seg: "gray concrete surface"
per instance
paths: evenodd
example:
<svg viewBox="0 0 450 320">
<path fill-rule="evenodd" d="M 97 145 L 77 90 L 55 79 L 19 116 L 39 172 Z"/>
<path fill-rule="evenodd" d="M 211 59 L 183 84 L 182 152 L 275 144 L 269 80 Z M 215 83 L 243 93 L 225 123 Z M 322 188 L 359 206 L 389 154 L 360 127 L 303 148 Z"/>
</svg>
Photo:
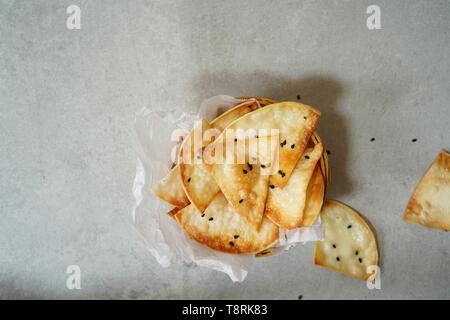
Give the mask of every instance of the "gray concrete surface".
<svg viewBox="0 0 450 320">
<path fill-rule="evenodd" d="M 83 1 L 0 1 L 0 215 L 0 298 L 62 298 L 66 299 L 91 298 L 238 298 L 312 299 L 317 298 L 335 299 L 450 298 L 450 235 L 401 222 L 402 212 L 417 182 L 441 148 L 450 148 L 450 1 L 365 0 L 339 1 Z M 311 265 L 313 245 L 301 246 L 281 256 L 259 260 L 244 283 L 234 284 L 223 274 L 205 269 L 179 265 L 163 269 L 149 253 L 128 221 L 132 205 L 131 187 L 135 168 L 135 154 L 132 146 L 134 113 L 143 106 L 194 109 L 202 99 L 220 93 L 235 95 L 254 95 L 293 100 L 300 93 L 301 100 L 320 109 L 323 114 L 319 130 L 331 154 L 333 182 L 327 197 L 344 201 L 362 212 L 377 230 L 382 262 L 382 290 L 369 291 L 363 283 Z M 374 3 L 381 7 L 382 29 L 369 31 L 366 26 L 366 7 Z M 67 290 L 65 269 L 72 264 L 81 266 L 81 290 Z M 76 3 L 81 9 L 81 30 L 67 30 L 66 25 L 66 7 Z"/>
</svg>

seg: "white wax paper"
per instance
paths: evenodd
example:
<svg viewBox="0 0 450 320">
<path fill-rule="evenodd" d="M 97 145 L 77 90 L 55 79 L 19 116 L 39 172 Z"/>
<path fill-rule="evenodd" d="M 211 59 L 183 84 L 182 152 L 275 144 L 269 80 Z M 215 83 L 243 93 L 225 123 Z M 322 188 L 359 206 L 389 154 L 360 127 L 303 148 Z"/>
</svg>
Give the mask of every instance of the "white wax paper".
<svg viewBox="0 0 450 320">
<path fill-rule="evenodd" d="M 178 134 L 173 134 L 181 129 L 189 131 L 195 122 L 202 118 L 209 121 L 226 110 L 233 107 L 243 101 L 223 94 L 206 100 L 201 104 L 197 114 L 192 114 L 184 112 L 170 113 L 144 107 L 136 113 L 135 122 L 135 143 L 138 156 L 136 166 L 136 174 L 133 186 L 133 192 L 135 203 L 132 212 L 132 221 L 137 230 L 144 240 L 148 249 L 162 267 L 167 267 L 174 263 L 183 263 L 205 267 L 226 273 L 234 281 L 242 282 L 247 275 L 255 259 L 255 255 L 234 255 L 220 252 L 210 249 L 199 244 L 188 236 L 166 213 L 172 208 L 154 196 L 150 191 L 153 184 L 163 178 L 168 172 L 173 163 L 171 156 L 176 154 L 177 138 Z M 312 227 L 295 229 L 287 232 L 280 230 L 279 243 L 271 251 L 273 255 L 285 251 L 299 243 L 304 243 L 323 239 L 323 230 L 319 220 Z"/>
</svg>

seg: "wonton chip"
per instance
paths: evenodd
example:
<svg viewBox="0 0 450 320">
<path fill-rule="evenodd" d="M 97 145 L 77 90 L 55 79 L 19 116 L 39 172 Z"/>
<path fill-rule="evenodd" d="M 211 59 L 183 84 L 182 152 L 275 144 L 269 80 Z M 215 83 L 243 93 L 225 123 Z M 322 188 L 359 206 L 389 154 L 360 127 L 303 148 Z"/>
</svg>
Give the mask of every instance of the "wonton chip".
<svg viewBox="0 0 450 320">
<path fill-rule="evenodd" d="M 308 186 L 317 164 L 323 152 L 323 148 L 322 144 L 317 144 L 313 148 L 307 149 L 298 162 L 287 183 L 283 188 L 279 188 L 271 184 L 266 202 L 265 215 L 270 218 L 273 222 L 284 229 L 292 229 L 302 226 L 303 219 L 306 203 L 306 197 Z"/>
<path fill-rule="evenodd" d="M 447 231 L 450 231 L 450 153 L 442 151 L 434 161 L 418 185 L 406 208 L 403 219 L 405 221 L 421 225 L 426 227 L 439 229 Z"/>
<path fill-rule="evenodd" d="M 325 185 L 324 178 L 318 165 L 317 165 L 309 183 L 308 188 L 306 193 L 305 208 L 302 225 L 304 227 L 309 227 L 313 225 L 320 213 L 323 204 L 325 189 Z"/>
<path fill-rule="evenodd" d="M 232 123 L 224 130 L 222 136 L 226 136 L 230 132 L 237 132 L 238 129 L 245 131 L 252 130 L 256 131 L 256 135 L 261 136 L 260 131 L 265 131 L 268 133 L 275 129 L 279 130 L 279 156 L 278 158 L 279 170 L 271 176 L 271 183 L 277 187 L 284 187 L 288 180 L 299 159 L 303 153 L 311 136 L 314 131 L 320 117 L 320 112 L 306 105 L 294 102 L 283 102 L 266 106 L 258 109 L 243 116 Z"/>
<path fill-rule="evenodd" d="M 231 205 L 249 224 L 258 229 L 263 219 L 265 204 L 268 191 L 270 174 L 268 162 L 272 162 L 270 155 L 271 150 L 276 151 L 277 137 L 263 137 L 256 139 L 247 139 L 223 142 L 221 138 L 215 142 L 223 143 L 225 152 L 224 157 L 220 163 L 215 163 L 209 166 L 210 171 L 215 180 L 219 184 L 220 189 Z M 232 145 L 231 151 L 227 150 Z M 266 162 L 260 162 L 263 158 Z"/>
<path fill-rule="evenodd" d="M 211 176 L 205 165 L 202 161 L 195 161 L 202 158 L 202 149 L 195 150 L 193 139 L 193 134 L 191 133 L 180 148 L 180 164 L 179 168 L 184 190 L 191 203 L 195 205 L 199 211 L 203 212 L 219 191 L 219 187 L 215 181 Z M 255 110 L 258 106 L 255 99 L 250 99 L 227 111 L 215 119 L 209 125 L 204 120 L 202 126 L 203 132 L 208 129 L 217 129 L 216 135 L 232 122 L 245 114 Z M 183 161 L 184 152 L 190 152 L 190 161 Z M 203 141 L 202 146 L 208 143 L 210 141 Z"/>
<path fill-rule="evenodd" d="M 203 120 L 201 124 L 194 128 L 191 132 L 185 139 L 180 149 L 179 156 L 179 171 L 183 188 L 188 198 L 192 204 L 196 206 L 199 211 L 203 212 L 219 191 L 219 187 L 209 173 L 202 159 L 202 151 L 204 146 L 208 143 L 204 134 L 210 128 L 210 124 Z"/>
<path fill-rule="evenodd" d="M 356 211 L 342 203 L 335 201 L 326 201 L 321 213 L 325 235 L 325 241 L 316 241 L 314 263 L 321 266 L 352 277 L 363 280 L 367 280 L 372 274 L 369 270 L 378 265 L 378 254 L 376 240 L 372 231 L 366 222 Z"/>
<path fill-rule="evenodd" d="M 202 215 L 192 204 L 175 214 L 175 218 L 181 226 L 193 239 L 206 246 L 212 249 L 230 253 L 238 253 L 243 254 L 256 253 L 274 245 L 278 240 L 278 227 L 265 217 L 258 231 L 246 222 L 232 207 L 227 201 L 221 192 L 214 199 Z"/>
<path fill-rule="evenodd" d="M 163 179 L 153 186 L 152 191 L 155 195 L 164 201 L 174 206 L 179 207 L 184 207 L 190 203 L 183 189 L 179 173 L 178 166 L 175 166 Z"/>
</svg>

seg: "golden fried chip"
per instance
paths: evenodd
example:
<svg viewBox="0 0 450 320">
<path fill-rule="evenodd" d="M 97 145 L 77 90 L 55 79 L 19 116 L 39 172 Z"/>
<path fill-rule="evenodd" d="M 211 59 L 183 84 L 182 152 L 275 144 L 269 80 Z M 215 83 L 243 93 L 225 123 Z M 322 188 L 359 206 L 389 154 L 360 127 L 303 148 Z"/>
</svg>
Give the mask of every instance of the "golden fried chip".
<svg viewBox="0 0 450 320">
<path fill-rule="evenodd" d="M 259 159 L 265 159 L 269 158 L 266 152 L 277 149 L 269 144 L 278 142 L 275 138 L 269 137 L 262 137 L 257 139 L 248 139 L 236 141 L 231 140 L 223 144 L 227 146 L 232 143 L 233 147 L 232 153 L 225 152 L 225 156 L 223 163 L 215 163 L 209 166 L 209 170 L 220 188 L 222 192 L 231 205 L 241 216 L 248 223 L 258 229 L 263 219 L 265 205 L 268 189 L 270 174 L 265 172 L 266 166 L 261 163 Z"/>
<path fill-rule="evenodd" d="M 318 164 L 315 169 L 312 177 L 309 183 L 308 188 L 306 193 L 305 208 L 303 218 L 302 227 L 309 227 L 313 225 L 317 219 L 320 213 L 323 204 L 325 189 L 325 184 L 324 179 Z"/>
<path fill-rule="evenodd" d="M 200 243 L 212 249 L 224 252 L 246 254 L 259 252 L 275 244 L 278 240 L 278 227 L 265 217 L 258 231 L 248 223 L 232 208 L 222 193 L 218 193 L 214 199 L 202 215 L 192 204 L 175 214 L 175 218 L 182 228 L 194 239 Z"/>
<path fill-rule="evenodd" d="M 315 264 L 349 276 L 366 281 L 371 275 L 369 267 L 378 265 L 378 254 L 376 240 L 374 234 L 366 222 L 356 211 L 342 203 L 335 201 L 327 200 L 322 209 L 321 216 L 325 233 L 325 241 L 316 241 L 314 262 Z"/>
<path fill-rule="evenodd" d="M 182 186 L 182 183 L 180 178 L 178 166 L 175 166 L 163 179 L 153 186 L 152 190 L 153 194 L 160 198 L 162 200 L 174 206 L 179 207 L 183 207 L 189 204 L 189 201 Z"/>
<path fill-rule="evenodd" d="M 270 134 L 274 128 L 279 130 L 279 154 L 278 158 L 279 170 L 271 176 L 271 183 L 277 187 L 284 187 L 289 179 L 292 172 L 305 149 L 308 141 L 314 131 L 320 117 L 320 112 L 306 105 L 294 102 L 283 102 L 266 106 L 258 109 L 243 116 L 232 123 L 223 131 L 222 136 L 227 136 L 229 132 L 237 132 L 238 129 L 245 131 L 254 130 L 259 137 L 262 130 Z"/>
<path fill-rule="evenodd" d="M 204 164 L 202 158 L 202 151 L 204 146 L 208 144 L 207 137 L 205 135 L 206 130 L 210 129 L 210 124 L 203 120 L 200 125 L 199 123 L 185 139 L 180 149 L 179 156 L 179 171 L 183 188 L 188 198 L 192 204 L 196 206 L 199 211 L 203 212 L 219 191 L 219 187 L 209 173 Z"/>
<path fill-rule="evenodd" d="M 320 143 L 311 148 L 307 149 L 298 162 L 287 183 L 283 188 L 279 188 L 274 185 L 268 186 L 270 187 L 266 202 L 265 215 L 281 228 L 290 230 L 301 226 L 302 225 L 306 202 L 306 198 L 308 186 L 317 164 L 323 153 L 323 147 Z"/>
<path fill-rule="evenodd" d="M 405 221 L 421 225 L 426 227 L 439 229 L 449 231 L 450 229 L 450 153 L 442 151 L 434 161 L 418 185 L 406 208 L 403 219 Z"/>
</svg>

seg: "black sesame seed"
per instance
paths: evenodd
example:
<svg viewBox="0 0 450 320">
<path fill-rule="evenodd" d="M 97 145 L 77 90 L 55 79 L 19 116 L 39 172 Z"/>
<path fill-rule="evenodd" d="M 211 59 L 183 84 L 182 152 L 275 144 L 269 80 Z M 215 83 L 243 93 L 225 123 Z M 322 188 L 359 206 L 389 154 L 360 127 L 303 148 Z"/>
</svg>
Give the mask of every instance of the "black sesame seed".
<svg viewBox="0 0 450 320">
<path fill-rule="evenodd" d="M 187 182 L 189 183 L 191 180 L 191 178 L 188 178 Z"/>
<path fill-rule="evenodd" d="M 249 172 L 245 169 L 243 169 L 243 173 L 246 174 Z"/>
<path fill-rule="evenodd" d="M 355 255 L 359 255 L 359 251 L 355 251 Z"/>
<path fill-rule="evenodd" d="M 371 142 L 375 141 L 375 138 L 371 138 L 370 142 L 371 140 Z"/>
<path fill-rule="evenodd" d="M 417 142 L 417 139 L 412 139 L 413 144 L 415 142 Z"/>
<path fill-rule="evenodd" d="M 331 246 L 334 248 L 336 248 L 336 245 L 334 244 Z"/>
<path fill-rule="evenodd" d="M 202 214 L 201 217 L 204 217 L 205 215 L 206 214 Z"/>
<path fill-rule="evenodd" d="M 299 295 L 298 298 L 298 300 L 302 300 L 303 296 L 304 295 Z"/>
<path fill-rule="evenodd" d="M 197 155 L 197 159 L 201 159 L 201 156 L 199 155 Z"/>
<path fill-rule="evenodd" d="M 239 237 L 239 235 L 234 235 L 234 239 L 238 239 Z"/>
<path fill-rule="evenodd" d="M 304 159 L 305 158 L 306 159 L 310 159 L 309 155 L 305 155 Z"/>
<path fill-rule="evenodd" d="M 257 135 L 255 135 L 255 138 L 258 139 L 260 137 Z"/>
<path fill-rule="evenodd" d="M 263 164 L 261 164 L 261 168 L 265 168 L 267 167 Z"/>
<path fill-rule="evenodd" d="M 274 189 L 276 187 L 273 185 L 268 186 L 272 189 Z"/>
<path fill-rule="evenodd" d="M 338 258 L 337 256 L 336 259 L 339 263 L 340 259 L 339 256 Z"/>
<path fill-rule="evenodd" d="M 213 221 L 213 217 L 211 217 L 207 220 L 212 221 Z"/>
<path fill-rule="evenodd" d="M 292 144 L 291 147 L 291 149 L 294 149 L 295 148 L 295 144 Z"/>
<path fill-rule="evenodd" d="M 358 260 L 361 264 L 363 260 L 364 259 L 360 258 Z"/>
<path fill-rule="evenodd" d="M 301 98 L 301 96 L 299 95 L 297 95 L 297 100 L 300 100 Z"/>
<path fill-rule="evenodd" d="M 234 138 L 234 141 L 237 142 L 237 138 Z"/>
<path fill-rule="evenodd" d="M 239 203 L 241 203 L 245 200 L 241 199 L 240 198 Z"/>
<path fill-rule="evenodd" d="M 306 116 L 303 117 L 305 121 L 307 118 Z"/>
<path fill-rule="evenodd" d="M 232 241 L 229 242 L 230 246 L 234 246 L 234 242 Z"/>
<path fill-rule="evenodd" d="M 331 153 L 331 151 L 330 150 L 326 150 L 326 152 L 329 156 Z"/>
<path fill-rule="evenodd" d="M 279 144 L 281 145 L 279 146 L 284 147 L 285 144 L 286 146 L 287 141 L 285 140 Z"/>
<path fill-rule="evenodd" d="M 253 165 L 249 163 L 247 163 L 247 165 L 250 171 L 253 169 Z"/>
<path fill-rule="evenodd" d="M 350 229 L 352 228 L 352 225 L 348 225 L 347 228 Z"/>
</svg>

